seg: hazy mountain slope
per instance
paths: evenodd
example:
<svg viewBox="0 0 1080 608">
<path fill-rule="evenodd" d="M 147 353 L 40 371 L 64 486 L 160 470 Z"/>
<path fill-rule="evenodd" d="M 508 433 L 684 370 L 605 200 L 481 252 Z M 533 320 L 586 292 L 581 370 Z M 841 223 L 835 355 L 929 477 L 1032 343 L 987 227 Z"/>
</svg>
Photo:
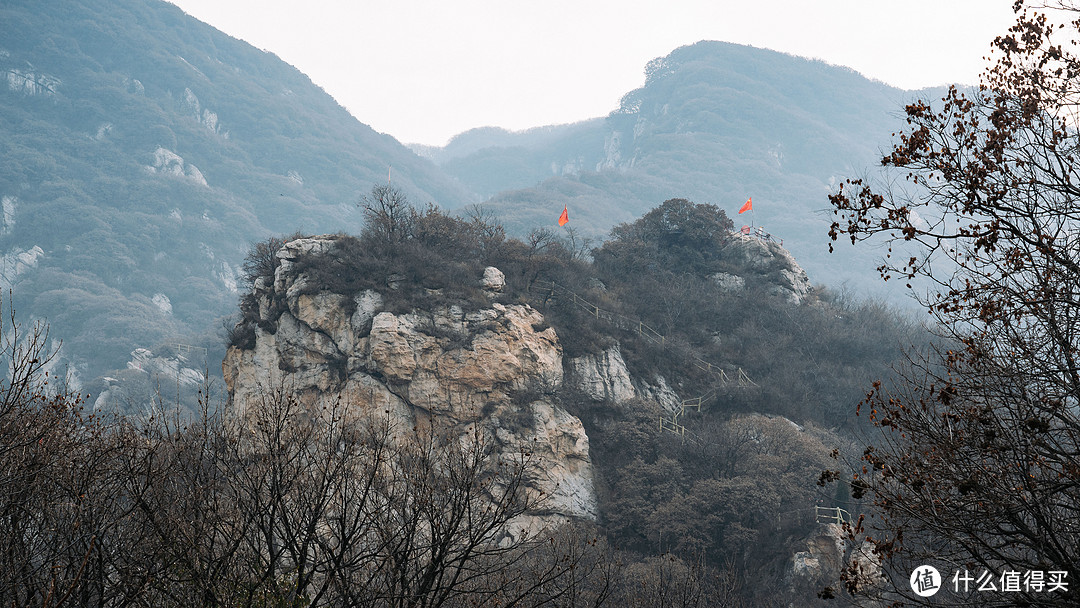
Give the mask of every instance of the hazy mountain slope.
<svg viewBox="0 0 1080 608">
<path fill-rule="evenodd" d="M 443 148 L 414 145 L 410 147 L 417 153 L 433 160 L 479 195 L 486 198 L 503 191 L 538 184 L 549 177 L 568 171 L 579 172 L 585 156 L 604 146 L 604 119 L 597 118 L 570 124 L 539 127 L 513 133 L 497 127 L 484 127 L 470 130 L 456 136 Z"/>
<path fill-rule="evenodd" d="M 430 155 L 465 184 L 488 195 L 495 184 L 482 169 L 486 166 L 498 167 L 498 185 L 506 189 L 488 202 L 511 228 L 524 232 L 535 226 L 552 226 L 564 204 L 570 206 L 571 225 L 588 234 L 605 235 L 610 227 L 633 218 L 663 200 L 676 196 L 719 205 L 733 214 L 748 197 L 753 197 L 755 214 L 738 216 L 739 222 L 761 224 L 801 260 L 813 280 L 834 283 L 849 279 L 860 285 L 875 285 L 872 256 L 864 255 L 854 264 L 849 249 L 831 257 L 826 254 L 827 218 L 819 212 L 827 206 L 826 194 L 838 179 L 861 174 L 878 163 L 881 148 L 901 125 L 902 104 L 919 95 L 872 81 L 851 70 L 767 50 L 719 42 L 702 42 L 679 49 L 648 64 L 646 85 L 625 95 L 620 108 L 606 118 L 577 124 L 575 129 L 563 127 L 564 138 L 533 144 L 531 132 L 491 139 L 492 145 L 454 155 L 452 142 L 443 155 Z M 936 92 L 921 92 L 922 96 L 940 97 Z"/>
<path fill-rule="evenodd" d="M 453 180 L 391 138 L 362 125 L 305 76 L 273 55 L 234 39 L 158 0 L 88 0 L 84 2 L 13 0 L 0 5 L 0 169 L 2 286 L 13 287 L 19 312 L 51 320 L 53 335 L 64 339 L 66 353 L 88 375 L 123 364 L 131 350 L 173 340 L 198 341 L 197 333 L 213 334 L 214 319 L 232 310 L 240 264 L 250 242 L 268 234 L 302 229 L 311 232 L 359 229 L 360 217 L 352 203 L 394 165 L 394 182 L 415 200 L 460 205 L 471 199 Z M 217 337 L 203 336 L 204 346 L 219 347 Z"/>
</svg>

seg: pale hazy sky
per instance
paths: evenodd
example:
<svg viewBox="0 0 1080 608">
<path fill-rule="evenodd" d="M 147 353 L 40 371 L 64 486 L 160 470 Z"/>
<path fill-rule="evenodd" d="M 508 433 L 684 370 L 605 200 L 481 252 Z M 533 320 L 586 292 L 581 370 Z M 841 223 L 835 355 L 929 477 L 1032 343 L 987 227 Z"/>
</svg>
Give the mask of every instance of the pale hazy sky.
<svg viewBox="0 0 1080 608">
<path fill-rule="evenodd" d="M 642 85 L 645 63 L 678 47 L 706 39 L 748 44 L 848 66 L 871 78 L 909 89 L 949 83 L 976 83 L 993 37 L 1012 25 L 1011 0 L 677 0 L 643 2 L 638 0 L 170 0 L 188 13 L 299 68 L 362 122 L 403 142 L 441 145 L 458 132 L 489 124 L 515 130 L 606 115 L 617 106 L 622 94 Z"/>
</svg>

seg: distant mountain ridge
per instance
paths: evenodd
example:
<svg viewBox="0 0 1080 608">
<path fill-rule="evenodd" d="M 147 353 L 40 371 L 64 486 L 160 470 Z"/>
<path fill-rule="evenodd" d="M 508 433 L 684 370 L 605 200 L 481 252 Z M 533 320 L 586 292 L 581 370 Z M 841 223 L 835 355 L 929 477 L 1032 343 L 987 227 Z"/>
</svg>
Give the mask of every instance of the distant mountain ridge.
<svg viewBox="0 0 1080 608">
<path fill-rule="evenodd" d="M 483 200 L 514 234 L 552 226 L 564 204 L 570 208 L 571 226 L 586 236 L 598 237 L 674 196 L 718 204 L 732 214 L 751 195 L 755 201 L 752 222 L 763 226 L 795 254 L 815 282 L 874 285 L 872 258 L 824 254 L 826 218 L 817 215 L 835 181 L 877 163 L 878 148 L 897 127 L 900 104 L 916 95 L 868 80 L 848 69 L 760 49 L 718 42 L 702 42 L 681 48 L 647 65 L 647 81 L 607 117 L 513 132 L 488 127 L 462 133 L 444 147 L 406 147 L 360 123 L 298 70 L 157 0 L 89 0 L 77 4 L 15 0 L 0 6 L 0 273 L 0 287 L 13 289 L 15 307 L 26 317 L 47 318 L 64 345 L 65 360 L 85 379 L 128 365 L 133 350 L 177 343 L 206 348 L 211 369 L 222 356 L 220 319 L 233 312 L 242 277 L 242 260 L 251 243 L 272 234 L 358 232 L 362 221 L 354 202 L 393 171 L 393 183 L 418 204 L 433 202 L 452 210 Z"/>
<path fill-rule="evenodd" d="M 159 0 L 89 0 L 82 2 L 15 0 L 0 5 L 0 199 L 3 207 L 0 247 L 4 288 L 13 286 L 19 313 L 50 320 L 53 336 L 62 337 L 67 358 L 87 378 L 113 367 L 123 367 L 132 350 L 171 341 L 192 342 L 223 354 L 214 319 L 233 312 L 243 256 L 252 241 L 300 229 L 317 232 L 359 229 L 361 218 L 353 203 L 375 183 L 384 183 L 393 164 L 395 184 L 416 200 L 459 206 L 472 200 L 471 195 L 427 160 L 419 158 L 391 137 L 363 125 L 299 71 L 270 54 L 228 36 Z"/>
<path fill-rule="evenodd" d="M 768 50 L 721 42 L 704 41 L 678 49 L 646 66 L 646 85 L 625 95 L 619 107 L 605 118 L 516 133 L 481 128 L 461 134 L 443 148 L 426 153 L 469 188 L 489 198 L 486 202 L 514 232 L 524 232 L 535 226 L 549 226 L 565 204 L 571 209 L 572 225 L 586 235 L 603 236 L 615 224 L 631 220 L 661 201 L 674 196 L 717 204 L 733 215 L 750 196 L 754 199 L 754 216 L 738 216 L 742 221 L 763 226 L 797 255 L 815 281 L 877 287 L 873 256 L 846 250 L 831 256 L 827 254 L 826 194 L 843 178 L 862 174 L 880 162 L 880 149 L 900 126 L 902 106 L 916 97 L 938 98 L 939 90 L 905 91 L 868 79 L 850 69 Z"/>
</svg>

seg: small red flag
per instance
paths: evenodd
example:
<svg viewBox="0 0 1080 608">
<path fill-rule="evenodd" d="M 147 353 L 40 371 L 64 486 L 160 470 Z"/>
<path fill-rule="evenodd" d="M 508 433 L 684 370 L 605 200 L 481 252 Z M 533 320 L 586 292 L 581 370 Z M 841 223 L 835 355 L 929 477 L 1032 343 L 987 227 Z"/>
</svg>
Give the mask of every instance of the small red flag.
<svg viewBox="0 0 1080 608">
<path fill-rule="evenodd" d="M 565 205 L 564 209 L 558 220 L 558 224 L 560 227 L 565 225 L 568 221 L 568 211 Z"/>
<path fill-rule="evenodd" d="M 752 198 L 748 198 L 748 199 L 744 205 L 742 206 L 738 212 L 738 214 L 740 214 L 746 211 L 751 210 L 752 212 Z"/>
</svg>

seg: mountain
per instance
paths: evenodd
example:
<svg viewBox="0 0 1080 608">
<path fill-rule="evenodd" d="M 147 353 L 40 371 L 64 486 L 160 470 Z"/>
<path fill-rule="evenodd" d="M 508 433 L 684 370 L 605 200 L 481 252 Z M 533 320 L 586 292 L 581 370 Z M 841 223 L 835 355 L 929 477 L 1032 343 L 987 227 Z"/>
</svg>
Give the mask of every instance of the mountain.
<svg viewBox="0 0 1080 608">
<path fill-rule="evenodd" d="M 14 305 L 21 314 L 49 320 L 53 337 L 63 339 L 63 356 L 84 379 L 126 364 L 132 350 L 175 342 L 211 349 L 205 363 L 214 368 L 224 353 L 215 320 L 234 310 L 242 259 L 252 241 L 300 229 L 317 232 L 358 230 L 362 218 L 353 204 L 393 167 L 395 184 L 416 200 L 455 206 L 471 201 L 470 194 L 444 173 L 394 140 L 360 123 L 307 77 L 271 54 L 230 37 L 159 0 L 89 0 L 82 2 L 14 0 L 0 4 L 0 255 L 0 287 L 14 290 Z"/>
<path fill-rule="evenodd" d="M 765 50 L 717 42 L 698 42 L 649 63 L 645 86 L 626 95 L 619 108 L 606 117 L 515 132 L 486 127 L 461 134 L 444 147 L 406 147 L 360 123 L 305 76 L 273 55 L 225 35 L 158 0 L 90 0 L 78 4 L 16 0 L 0 6 L 0 224 L 0 288 L 13 290 L 14 306 L 25 317 L 49 319 L 53 337 L 63 340 L 63 359 L 85 379 L 195 346 L 196 359 L 154 363 L 158 367 L 214 368 L 224 352 L 219 321 L 233 310 L 249 245 L 271 234 L 357 232 L 363 219 L 353 203 L 393 168 L 394 184 L 416 203 L 456 209 L 483 199 L 513 235 L 553 224 L 563 204 L 570 208 L 571 225 L 581 236 L 599 237 L 673 196 L 718 204 L 732 212 L 752 195 L 755 210 L 750 219 L 799 257 L 813 282 L 849 282 L 859 290 L 878 285 L 872 255 L 826 254 L 825 195 L 837 180 L 875 164 L 880 146 L 898 126 L 897 110 L 915 94 L 869 80 L 848 69 Z"/>
<path fill-rule="evenodd" d="M 585 522 L 620 550 L 619 559 L 631 564 L 665 552 L 699 559 L 705 567 L 733 571 L 735 580 L 772 582 L 732 589 L 747 605 L 810 604 L 823 586 L 836 584 L 842 564 L 865 558 L 868 575 L 879 568 L 863 542 L 846 542 L 838 521 L 823 530 L 818 511 L 860 515 L 861 504 L 843 489 L 823 491 L 816 482 L 834 463 L 831 451 L 852 452 L 850 436 L 868 432 L 868 421 L 851 416 L 868 385 L 902 359 L 899 345 L 926 341 L 920 327 L 880 303 L 859 303 L 810 286 L 798 262 L 777 244 L 730 232 L 731 220 L 717 207 L 675 199 L 662 204 L 617 233 L 586 261 L 559 242 L 536 246 L 434 209 L 379 224 L 396 230 L 369 230 L 359 236 L 325 235 L 275 241 L 241 305 L 243 316 L 232 333 L 224 367 L 232 411 L 258 420 L 262 429 L 275 407 L 272 387 L 289 387 L 296 410 L 340 419 L 377 420 L 402 440 L 434 428 L 456 446 L 479 440 L 498 463 L 526 453 L 534 468 L 522 480 L 527 492 L 544 496 L 544 502 L 512 525 L 537 530 L 567 521 Z M 731 599 L 706 601 L 700 605 L 737 605 Z"/>
<path fill-rule="evenodd" d="M 901 125 L 902 104 L 916 97 L 940 97 L 940 91 L 903 91 L 866 78 L 847 68 L 753 47 L 707 41 L 680 48 L 648 64 L 644 87 L 625 94 L 620 106 L 605 118 L 514 133 L 487 128 L 462 133 L 442 149 L 421 151 L 483 197 L 511 231 L 521 234 L 536 226 L 551 226 L 564 204 L 570 208 L 571 225 L 584 235 L 602 238 L 614 225 L 631 220 L 665 199 L 679 197 L 720 205 L 732 214 L 751 196 L 755 212 L 738 216 L 741 224 L 761 225 L 800 259 L 813 281 L 836 285 L 846 280 L 860 288 L 878 285 L 874 256 L 846 251 L 830 256 L 827 252 L 827 194 L 845 177 L 861 175 L 881 160 L 880 148 Z"/>
<path fill-rule="evenodd" d="M 191 393 L 223 358 L 231 405 L 257 419 L 268 382 L 292 389 L 281 425 L 306 418 L 291 407 L 324 405 L 319 432 L 337 433 L 335 403 L 410 430 L 448 425 L 447 445 L 468 443 L 469 426 L 494 448 L 479 450 L 503 464 L 520 454 L 541 465 L 522 490 L 548 495 L 546 520 L 585 519 L 631 558 L 613 604 L 658 605 L 618 598 L 664 587 L 676 561 L 650 556 L 671 552 L 701 560 L 700 596 L 731 605 L 709 589 L 723 586 L 749 603 L 772 603 L 779 585 L 792 604 L 805 605 L 855 553 L 820 531 L 817 506 L 844 505 L 860 515 L 845 483 L 825 495 L 814 482 L 867 423 L 850 415 L 870 383 L 903 360 L 898 345 L 926 343 L 922 328 L 891 308 L 810 285 L 854 276 L 861 259 L 820 255 L 825 220 L 814 217 L 833 181 L 872 164 L 906 93 L 823 63 L 723 43 L 692 44 L 648 65 L 646 82 L 607 117 L 513 133 L 491 128 L 465 132 L 444 147 L 411 150 L 361 124 L 297 70 L 156 0 L 88 0 L 78 4 L 16 0 L 0 6 L 0 280 L 24 319 L 47 318 L 68 362 L 101 407 L 132 412 L 168 377 Z M 248 523 L 244 509 L 308 508 L 305 490 L 288 490 L 288 501 L 262 501 L 264 455 L 290 458 L 304 484 L 323 483 L 311 445 L 335 459 L 356 436 L 307 442 L 302 434 L 284 433 L 297 452 L 235 450 L 285 427 L 239 424 L 236 444 L 216 441 L 207 419 L 173 426 L 159 418 L 138 428 L 115 426 L 132 444 L 101 441 L 117 418 L 79 419 L 80 404 L 32 397 L 6 412 L 7 437 L 28 466 L 47 462 L 47 475 L 15 475 L 31 488 L 4 496 L 43 515 L 13 537 L 18 547 L 63 545 L 48 557 L 8 560 L 36 566 L 42 589 L 67 581 L 102 588 L 137 572 L 130 593 L 185 602 L 208 580 L 229 593 L 296 592 L 292 557 L 263 574 L 223 579 L 199 550 L 224 538 L 190 530 L 219 530 L 257 558 L 283 536 L 248 524 L 221 528 L 218 507 Z M 513 239 L 487 215 L 468 219 L 422 205 L 432 200 L 452 211 L 483 198 L 517 234 L 553 224 L 562 202 L 584 236 L 611 235 L 591 252 L 558 238 Z M 395 184 L 418 208 L 373 217 L 372 230 L 361 231 L 355 200 L 385 178 L 392 164 Z M 148 462 L 169 464 L 154 471 L 153 507 L 108 512 L 145 486 L 124 477 Z M 734 233 L 733 213 L 749 195 L 772 241 Z M 374 467 L 438 485 L 437 466 Z M 71 526 L 71 504 L 85 504 L 97 522 Z M 322 542 L 333 524 L 317 518 L 303 527 Z M 100 448 L 133 464 L 101 467 Z M 192 578 L 190 563 L 210 564 L 206 579 Z M 227 471 L 218 484 L 205 484 L 204 471 Z M 164 563 L 160 577 L 145 578 L 147 564 Z M 216 450 L 230 453 L 213 462 L 198 459 Z M 315 542 L 318 551 L 334 551 L 340 543 Z M 345 568 L 366 573 L 367 560 Z"/>
</svg>

